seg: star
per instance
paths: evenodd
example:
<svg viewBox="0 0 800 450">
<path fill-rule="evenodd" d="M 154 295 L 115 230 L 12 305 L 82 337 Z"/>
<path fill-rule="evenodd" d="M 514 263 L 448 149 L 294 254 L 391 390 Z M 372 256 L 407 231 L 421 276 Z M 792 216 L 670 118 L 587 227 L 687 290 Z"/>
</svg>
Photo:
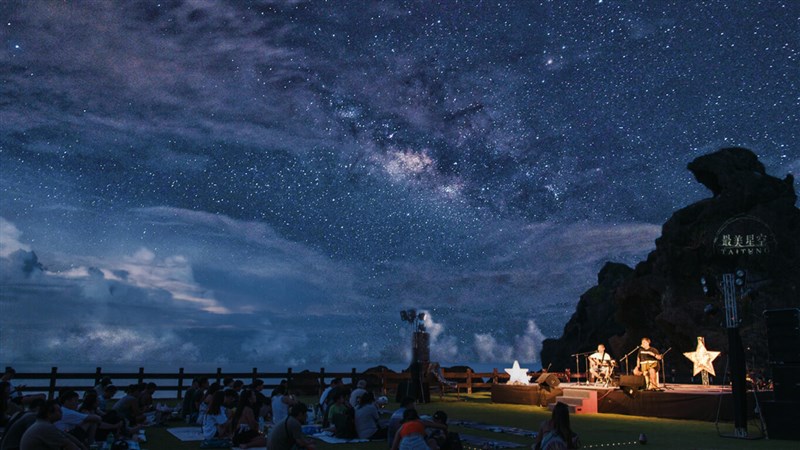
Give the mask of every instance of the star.
<svg viewBox="0 0 800 450">
<path fill-rule="evenodd" d="M 528 368 L 520 368 L 519 364 L 517 360 L 515 360 L 512 368 L 507 368 L 503 369 L 511 376 L 507 384 L 522 385 L 529 385 Z"/>
<path fill-rule="evenodd" d="M 692 361 L 694 365 L 693 372 L 693 376 L 695 376 L 703 370 L 715 376 L 715 370 L 712 363 L 717 356 L 721 353 L 717 351 L 707 351 L 704 344 L 704 340 L 702 337 L 698 337 L 698 342 L 696 350 L 693 352 L 684 352 L 684 355 Z"/>
</svg>

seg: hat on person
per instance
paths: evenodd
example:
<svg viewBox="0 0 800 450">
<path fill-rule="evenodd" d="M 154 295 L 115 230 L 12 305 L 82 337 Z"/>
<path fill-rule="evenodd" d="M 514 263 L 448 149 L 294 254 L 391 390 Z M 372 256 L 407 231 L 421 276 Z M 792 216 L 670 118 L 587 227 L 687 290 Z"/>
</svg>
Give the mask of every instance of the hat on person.
<svg viewBox="0 0 800 450">
<path fill-rule="evenodd" d="M 362 388 L 362 389 L 366 388 L 367 384 L 367 381 L 362 379 L 363 380 L 358 381 L 357 386 L 358 388 Z"/>
<path fill-rule="evenodd" d="M 384 405 L 388 404 L 389 401 L 387 397 L 385 396 L 380 396 L 376 401 L 377 404 Z"/>
</svg>

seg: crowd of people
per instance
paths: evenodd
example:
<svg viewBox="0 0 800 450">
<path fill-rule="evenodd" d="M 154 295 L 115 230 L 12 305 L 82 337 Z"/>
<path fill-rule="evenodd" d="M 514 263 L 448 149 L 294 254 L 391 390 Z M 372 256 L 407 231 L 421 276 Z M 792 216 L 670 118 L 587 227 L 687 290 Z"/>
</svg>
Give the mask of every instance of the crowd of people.
<svg viewBox="0 0 800 450">
<path fill-rule="evenodd" d="M 222 383 L 209 383 L 208 377 L 195 378 L 186 392 L 179 409 L 185 420 L 200 427 L 204 439 L 202 447 L 231 446 L 242 448 L 265 447 L 271 450 L 315 449 L 314 441 L 303 433 L 304 426 L 316 423 L 315 431 L 329 431 L 335 438 L 346 439 L 384 440 L 390 450 L 458 450 L 462 448 L 458 433 L 448 432 L 447 413 L 438 410 L 430 419 L 421 418 L 416 409 L 416 400 L 411 397 L 403 398 L 395 411 L 387 411 L 388 398 L 370 390 L 366 380 L 359 380 L 354 386 L 345 384 L 340 378 L 334 378 L 323 391 L 317 404 L 310 406 L 301 402 L 285 380 L 267 396 L 264 392 L 264 381 L 258 380 L 247 386 L 240 380 L 225 378 Z M 134 438 L 146 423 L 153 423 L 153 413 L 157 411 L 153 398 L 157 386 L 153 383 L 128 385 L 119 399 L 115 399 L 119 391 L 109 378 L 102 378 L 98 384 L 81 395 L 73 390 L 63 390 L 55 400 L 46 400 L 44 395 L 23 395 L 11 380 L 15 372 L 8 367 L 0 383 L 0 426 L 5 428 L 0 450 L 66 449 L 71 450 L 88 450 L 93 443 L 105 441 L 123 441 Z M 542 425 L 535 445 L 536 449 L 578 448 L 577 436 L 570 429 L 568 408 L 560 403 L 554 408 L 552 418 Z"/>
</svg>

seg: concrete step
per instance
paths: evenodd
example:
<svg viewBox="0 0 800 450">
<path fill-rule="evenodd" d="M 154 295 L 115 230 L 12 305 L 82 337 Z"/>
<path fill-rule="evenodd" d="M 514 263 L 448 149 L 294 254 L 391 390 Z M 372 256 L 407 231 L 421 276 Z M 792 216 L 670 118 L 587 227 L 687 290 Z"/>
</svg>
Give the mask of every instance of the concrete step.
<svg viewBox="0 0 800 450">
<path fill-rule="evenodd" d="M 563 388 L 563 396 L 573 397 L 580 398 L 591 398 L 593 395 L 596 396 L 596 392 L 592 390 L 583 389 Z"/>
<path fill-rule="evenodd" d="M 560 396 L 556 398 L 557 402 L 561 402 L 567 404 L 567 405 L 578 406 L 582 406 L 584 403 L 585 398 L 571 397 L 564 396 Z"/>
</svg>

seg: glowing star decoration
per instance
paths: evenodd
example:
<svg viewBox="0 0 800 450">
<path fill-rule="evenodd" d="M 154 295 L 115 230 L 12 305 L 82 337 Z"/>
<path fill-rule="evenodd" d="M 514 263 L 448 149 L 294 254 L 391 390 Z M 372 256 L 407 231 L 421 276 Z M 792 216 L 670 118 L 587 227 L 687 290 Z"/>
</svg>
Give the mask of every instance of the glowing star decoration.
<svg viewBox="0 0 800 450">
<path fill-rule="evenodd" d="M 507 384 L 520 385 L 529 385 L 528 368 L 520 368 L 519 364 L 517 360 L 515 360 L 512 368 L 507 368 L 503 369 L 511 376 Z"/>
<path fill-rule="evenodd" d="M 693 362 L 694 366 L 693 371 L 693 376 L 695 376 L 702 371 L 705 371 L 715 376 L 715 370 L 712 362 L 719 356 L 720 352 L 716 351 L 708 351 L 705 346 L 703 337 L 698 337 L 697 340 L 698 341 L 696 350 L 693 352 L 684 352 L 684 355 Z"/>
</svg>

